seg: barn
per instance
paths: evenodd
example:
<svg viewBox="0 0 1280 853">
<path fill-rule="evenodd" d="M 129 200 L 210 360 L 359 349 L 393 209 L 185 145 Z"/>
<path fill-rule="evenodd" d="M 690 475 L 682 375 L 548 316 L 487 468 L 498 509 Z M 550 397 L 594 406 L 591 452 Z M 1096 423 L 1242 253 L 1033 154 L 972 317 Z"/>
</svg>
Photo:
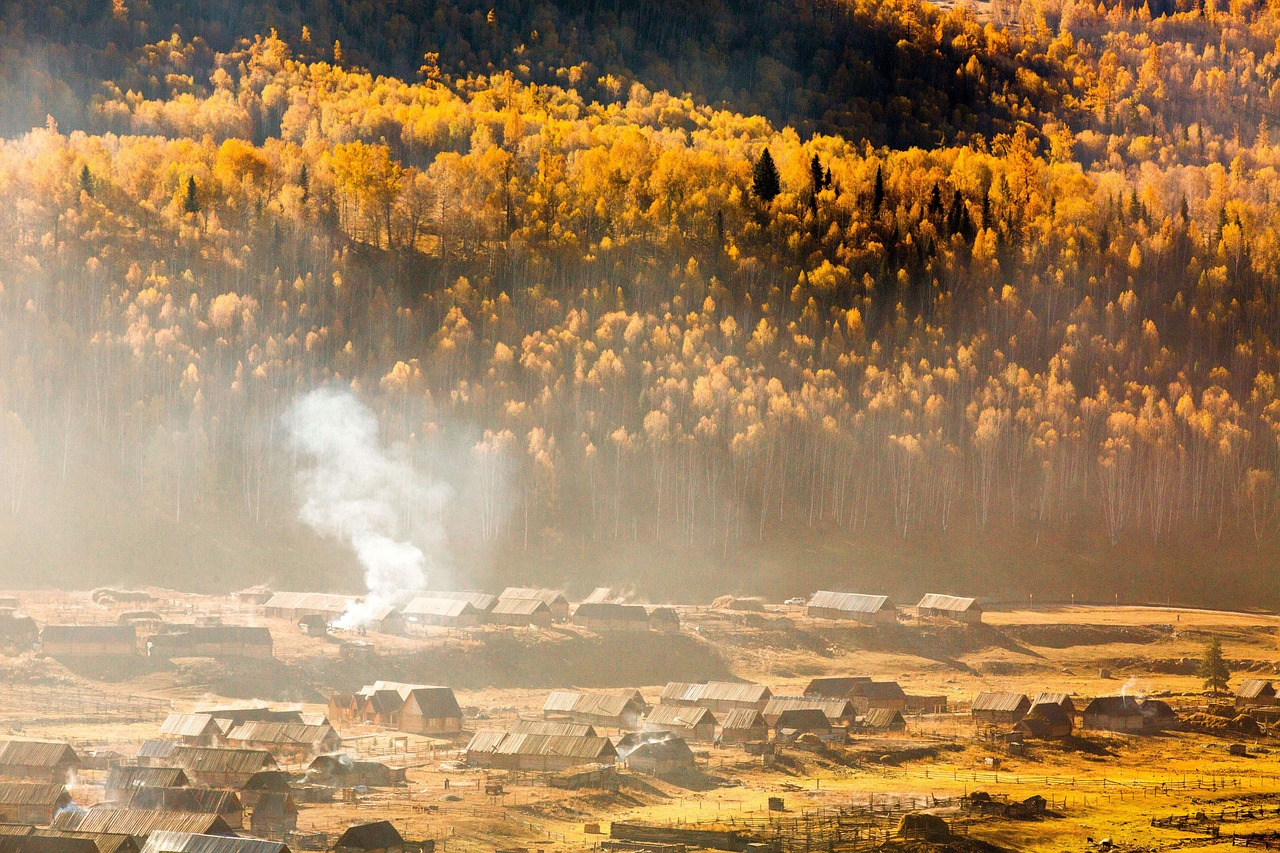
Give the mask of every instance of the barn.
<svg viewBox="0 0 1280 853">
<path fill-rule="evenodd" d="M 267 585 L 255 585 L 232 594 L 232 598 L 243 605 L 259 606 L 265 605 L 271 599 L 273 592 Z"/>
<path fill-rule="evenodd" d="M 82 762 L 69 744 L 61 742 L 18 740 L 0 740 L 0 778 L 65 784 L 70 773 L 80 768 Z"/>
<path fill-rule="evenodd" d="M 265 615 L 297 622 L 306 616 L 321 616 L 331 621 L 339 617 L 352 605 L 359 600 L 353 596 L 324 594 L 320 593 L 277 592 L 263 605 Z"/>
<path fill-rule="evenodd" d="M 1237 708 L 1244 708 L 1276 705 L 1276 689 L 1272 681 L 1257 679 L 1247 679 L 1242 681 L 1235 693 L 1235 704 Z"/>
<path fill-rule="evenodd" d="M 591 764 L 615 764 L 617 752 L 608 738 L 517 734 L 505 732 L 476 732 L 466 749 L 467 761 L 474 765 L 499 769 L 539 772 L 559 772 L 573 767 Z"/>
<path fill-rule="evenodd" d="M 720 742 L 729 744 L 767 741 L 769 727 L 762 713 L 754 709 L 736 709 L 722 713 L 721 718 Z"/>
<path fill-rule="evenodd" d="M 699 707 L 686 707 L 660 704 L 651 709 L 644 721 L 645 732 L 666 732 L 688 740 L 709 742 L 714 740 L 718 722 L 708 709 Z"/>
<path fill-rule="evenodd" d="M 553 621 L 562 622 L 569 620 L 570 608 L 570 603 L 561 591 L 538 588 L 507 587 L 498 597 L 498 603 L 495 607 L 501 606 L 504 601 L 530 600 L 543 602 L 552 614 Z"/>
<path fill-rule="evenodd" d="M 222 818 L 215 814 L 115 808 L 111 807 L 96 807 L 88 810 L 78 809 L 63 810 L 55 816 L 52 828 L 69 831 L 106 833 L 144 838 L 157 831 L 167 830 L 233 837 L 235 833 Z"/>
<path fill-rule="evenodd" d="M 238 790 L 245 786 L 252 776 L 262 770 L 276 770 L 277 764 L 271 753 L 263 749 L 198 747 L 178 746 L 171 757 L 173 764 L 183 769 L 191 781 L 202 786 Z"/>
<path fill-rule="evenodd" d="M 71 797 L 62 784 L 29 782 L 0 782 L 0 823 L 14 823 L 46 826 L 51 823 L 56 813 L 72 804 Z"/>
<path fill-rule="evenodd" d="M 757 711 L 763 711 L 773 696 L 773 691 L 762 684 L 748 684 L 737 681 L 708 681 L 707 684 L 684 685 L 692 688 L 685 695 L 693 700 L 689 703 L 717 713 L 731 711 L 735 708 L 753 708 Z M 679 704 L 682 702 L 668 702 L 663 698 L 663 704 Z"/>
<path fill-rule="evenodd" d="M 345 754 L 336 753 L 316 757 L 308 767 L 306 777 L 308 782 L 328 787 L 341 788 L 363 785 L 369 787 L 391 787 L 406 782 L 405 768 L 393 768 L 380 762 L 357 759 Z"/>
<path fill-rule="evenodd" d="M 832 734 L 832 727 L 826 715 L 819 708 L 800 708 L 783 711 L 773 725 L 776 741 L 791 741 L 804 734 L 811 734 L 826 738 Z"/>
<path fill-rule="evenodd" d="M 1146 728 L 1146 719 L 1142 711 L 1141 703 L 1136 697 L 1126 696 L 1095 697 L 1083 711 L 1082 720 L 1084 729 L 1137 733 L 1144 732 Z"/>
<path fill-rule="evenodd" d="M 451 687 L 379 681 L 361 688 L 348 703 L 348 708 L 339 718 L 360 722 L 370 723 L 405 732 L 429 735 L 447 735 L 461 733 L 464 719 Z M 331 707 L 338 703 L 338 696 L 331 699 Z"/>
<path fill-rule="evenodd" d="M 250 814 L 250 827 L 253 832 L 265 834 L 280 834 L 297 829 L 298 807 L 289 792 L 267 791 L 259 794 L 255 801 Z"/>
<path fill-rule="evenodd" d="M 649 615 L 643 606 L 602 602 L 598 603 L 585 602 L 577 606 L 572 618 L 572 624 L 597 633 L 646 632 L 650 629 Z"/>
<path fill-rule="evenodd" d="M 334 847 L 334 853 L 405 853 L 408 849 L 403 838 L 390 821 L 382 820 L 349 827 L 337 840 Z"/>
<path fill-rule="evenodd" d="M 105 799 L 110 802 L 128 803 L 136 789 L 144 787 L 173 788 L 185 787 L 190 784 L 185 772 L 181 768 L 163 767 L 149 767 L 122 765 L 111 768 L 105 786 Z"/>
<path fill-rule="evenodd" d="M 456 628 L 467 628 L 479 625 L 484 619 L 483 613 L 467 600 L 424 596 L 420 596 L 415 598 L 404 607 L 402 614 L 407 626 L 420 627 L 434 626 Z"/>
<path fill-rule="evenodd" d="M 812 679 L 803 691 L 803 695 L 840 698 L 849 698 L 853 696 L 854 689 L 860 685 L 868 683 L 872 680 L 870 676 L 838 676 L 836 677 L 822 677 Z"/>
<path fill-rule="evenodd" d="M 48 657 L 84 658 L 130 656 L 138 652 L 136 628 L 131 625 L 45 625 L 40 632 L 40 652 Z"/>
<path fill-rule="evenodd" d="M 463 714 L 450 687 L 426 685 L 411 685 L 407 691 L 400 714 L 398 730 L 425 735 L 449 735 L 461 733 L 463 725 Z"/>
<path fill-rule="evenodd" d="M 918 616 L 925 618 L 943 618 L 972 625 L 982 623 L 982 610 L 974 598 L 967 598 L 934 593 L 928 593 L 922 597 L 916 607 Z"/>
<path fill-rule="evenodd" d="M 522 734 L 530 734 L 583 737 L 594 737 L 598 734 L 591 725 L 556 721 L 523 719 L 515 721 L 508 729 L 509 733 Z"/>
<path fill-rule="evenodd" d="M 272 659 L 273 655 L 273 641 L 269 628 L 258 626 L 224 625 L 168 625 L 146 643 L 148 656 L 164 659 L 189 657 Z"/>
<path fill-rule="evenodd" d="M 638 691 L 624 688 L 615 690 L 588 692 L 565 690 L 552 691 L 544 704 L 543 715 L 547 719 L 561 719 L 605 728 L 634 729 L 639 727 L 641 717 L 650 709 Z"/>
<path fill-rule="evenodd" d="M 851 620 L 866 624 L 893 624 L 897 621 L 896 607 L 886 596 L 826 591 L 818 591 L 810 599 L 806 608 L 806 614 L 811 617 L 838 620 Z"/>
<path fill-rule="evenodd" d="M 243 825 L 243 805 L 236 793 L 232 791 L 208 788 L 180 787 L 139 787 L 133 790 L 132 796 L 128 802 L 128 808 L 136 810 L 165 811 L 212 814 L 220 816 L 232 829 L 240 829 Z"/>
<path fill-rule="evenodd" d="M 6 841 L 22 840 L 24 844 L 1 848 L 6 853 L 82 853 L 139 853 L 140 845 L 132 836 L 101 833 L 83 833 L 27 826 L 6 825 L 0 832 Z"/>
<path fill-rule="evenodd" d="M 500 599 L 489 613 L 489 621 L 494 624 L 516 627 L 534 626 L 541 628 L 549 628 L 553 620 L 553 612 L 544 601 L 533 599 Z"/>
<path fill-rule="evenodd" d="M 821 711 L 827 718 L 831 726 L 848 728 L 855 723 L 857 715 L 853 702 L 846 699 L 815 697 L 775 697 L 769 700 L 763 712 L 766 722 L 771 726 L 775 726 L 783 713 L 790 710 L 813 709 Z"/>
<path fill-rule="evenodd" d="M 134 762 L 140 766 L 150 768 L 162 768 L 169 767 L 174 751 L 181 745 L 180 741 L 158 738 L 151 738 L 143 741 L 134 757 Z"/>
<path fill-rule="evenodd" d="M 885 709 L 905 711 L 907 706 L 908 698 L 901 686 L 896 681 L 867 681 L 854 686 L 849 695 L 850 700 L 858 712 L 863 714 L 872 709 Z"/>
<path fill-rule="evenodd" d="M 312 756 L 335 751 L 341 746 L 341 739 L 336 730 L 329 724 L 311 725 L 300 723 L 281 723 L 258 721 L 248 721 L 229 731 L 226 737 L 227 743 L 238 748 L 263 749 L 275 753 Z"/>
<path fill-rule="evenodd" d="M 1031 706 L 1030 700 L 1022 694 L 995 692 L 982 692 L 974 699 L 971 710 L 973 721 L 994 724 L 1015 724 L 1025 717 Z"/>
<path fill-rule="evenodd" d="M 186 745 L 211 746 L 223 738 L 224 732 L 212 715 L 206 714 L 172 712 L 166 717 L 159 730 L 160 736 L 177 740 Z"/>
<path fill-rule="evenodd" d="M 1068 737 L 1072 734 L 1074 726 L 1073 716 L 1059 703 L 1045 702 L 1034 705 L 1025 717 L 1015 725 L 1015 733 L 1031 738 L 1042 739 L 1059 739 Z"/>
</svg>

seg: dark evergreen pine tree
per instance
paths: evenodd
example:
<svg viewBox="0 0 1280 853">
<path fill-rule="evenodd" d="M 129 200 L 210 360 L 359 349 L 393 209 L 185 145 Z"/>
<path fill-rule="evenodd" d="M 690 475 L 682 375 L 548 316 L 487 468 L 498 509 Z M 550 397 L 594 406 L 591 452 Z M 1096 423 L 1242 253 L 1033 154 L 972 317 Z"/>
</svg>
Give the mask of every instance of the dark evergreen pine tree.
<svg viewBox="0 0 1280 853">
<path fill-rule="evenodd" d="M 780 177 L 776 166 L 769 150 L 766 147 L 753 167 L 753 194 L 767 205 L 781 192 Z"/>
<path fill-rule="evenodd" d="M 93 198 L 95 189 L 93 176 L 87 164 L 83 165 L 79 178 L 80 189 L 89 196 Z"/>
<path fill-rule="evenodd" d="M 194 176 L 190 176 L 188 180 L 185 191 L 184 198 L 184 211 L 189 214 L 194 214 L 200 212 L 200 207 L 198 193 L 198 187 Z"/>
<path fill-rule="evenodd" d="M 878 214 L 885 198 L 885 190 L 882 167 L 878 165 L 874 182 L 872 204 L 872 210 L 873 214 Z"/>
</svg>

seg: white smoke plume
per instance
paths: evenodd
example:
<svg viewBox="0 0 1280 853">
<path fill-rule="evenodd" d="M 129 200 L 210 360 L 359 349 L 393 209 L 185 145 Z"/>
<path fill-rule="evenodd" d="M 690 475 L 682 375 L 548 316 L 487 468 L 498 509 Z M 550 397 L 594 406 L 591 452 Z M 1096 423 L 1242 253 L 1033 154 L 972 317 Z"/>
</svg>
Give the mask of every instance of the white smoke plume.
<svg viewBox="0 0 1280 853">
<path fill-rule="evenodd" d="M 367 593 L 362 602 L 350 607 L 337 624 L 341 627 L 356 627 L 366 622 L 400 590 L 425 589 L 428 576 L 443 565 L 444 535 L 438 511 L 448 495 L 448 487 L 416 471 L 405 459 L 380 444 L 377 416 L 350 391 L 322 387 L 309 393 L 294 404 L 286 416 L 293 443 L 304 462 L 296 479 L 301 502 L 299 517 L 316 532 L 345 542 L 354 552 L 363 569 Z"/>
</svg>

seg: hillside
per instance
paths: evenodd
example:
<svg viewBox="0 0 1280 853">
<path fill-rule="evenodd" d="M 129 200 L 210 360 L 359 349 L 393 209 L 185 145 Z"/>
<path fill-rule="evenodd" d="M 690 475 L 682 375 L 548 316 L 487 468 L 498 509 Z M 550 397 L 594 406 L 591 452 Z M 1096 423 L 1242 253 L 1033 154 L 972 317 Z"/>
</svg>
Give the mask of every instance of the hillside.
<svg viewBox="0 0 1280 853">
<path fill-rule="evenodd" d="M 378 439 L 409 481 L 430 480 L 435 498 L 423 504 L 406 484 L 390 486 L 388 531 L 428 548 L 436 579 L 473 586 L 532 579 L 584 588 L 609 580 L 668 598 L 862 584 L 905 596 L 939 585 L 1006 600 L 1082 597 L 1256 605 L 1272 601 L 1280 506 L 1280 354 L 1274 338 L 1280 256 L 1275 135 L 1262 116 L 1280 94 L 1277 12 L 1254 5 L 1190 8 L 1152 19 L 1150 7 L 1030 4 L 993 12 L 1007 27 L 925 5 L 771 6 L 757 19 L 727 0 L 707 16 L 681 5 L 662 18 L 592 3 L 500 9 L 483 53 L 472 12 L 415 11 L 404 45 L 377 55 L 376 27 L 340 46 L 342 21 L 299 7 L 277 20 L 208 20 L 180 5 L 48 10 L 6 6 L 4 109 L 14 133 L 0 148 L 0 576 L 8 585 L 170 579 L 211 590 L 267 579 L 284 586 L 359 589 L 353 557 L 297 522 L 299 457 L 284 420 L 297 398 L 319 386 L 348 387 L 378 418 Z M 849 47 L 833 65 L 765 62 L 808 26 Z M 444 33 L 452 43 L 419 78 L 398 64 Z M 869 78 L 841 74 L 892 41 L 894 56 Z"/>
</svg>

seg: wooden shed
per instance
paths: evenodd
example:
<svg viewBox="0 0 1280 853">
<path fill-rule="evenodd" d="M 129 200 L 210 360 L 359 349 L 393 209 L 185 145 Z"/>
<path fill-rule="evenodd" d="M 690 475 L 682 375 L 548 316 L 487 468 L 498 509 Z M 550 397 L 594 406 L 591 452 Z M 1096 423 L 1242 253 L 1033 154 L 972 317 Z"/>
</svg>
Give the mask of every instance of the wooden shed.
<svg viewBox="0 0 1280 853">
<path fill-rule="evenodd" d="M 1032 702 L 1032 709 L 1040 705 L 1046 705 L 1050 704 L 1060 706 L 1069 717 L 1074 718 L 1078 711 L 1070 695 L 1064 692 L 1041 692 L 1035 696 Z"/>
<path fill-rule="evenodd" d="M 982 610 L 975 599 L 934 593 L 927 593 L 918 603 L 916 608 L 919 616 L 925 618 L 943 618 L 968 624 L 979 624 L 982 620 Z"/>
<path fill-rule="evenodd" d="M 260 793 L 251 809 L 249 822 L 251 830 L 256 833 L 279 834 L 297 829 L 298 808 L 291 795 L 286 792 L 267 791 Z"/>
<path fill-rule="evenodd" d="M 350 826 L 337 840 L 334 847 L 334 853 L 403 853 L 407 850 L 405 841 L 390 821 L 383 820 Z"/>
<path fill-rule="evenodd" d="M 1272 681 L 1259 679 L 1247 679 L 1242 681 L 1235 693 L 1235 705 L 1239 708 L 1245 708 L 1276 705 L 1277 691 Z"/>
<path fill-rule="evenodd" d="M 645 732 L 666 732 L 688 740 L 709 742 L 714 740 L 718 723 L 716 718 L 708 709 L 700 707 L 686 707 L 670 705 L 657 705 L 650 710 L 644 721 Z"/>
<path fill-rule="evenodd" d="M 40 632 L 40 653 L 49 657 L 82 658 L 122 657 L 136 655 L 138 650 L 136 628 L 131 625 L 45 625 Z"/>
<path fill-rule="evenodd" d="M 812 617 L 839 620 L 848 620 L 868 624 L 894 624 L 897 619 L 896 607 L 887 596 L 825 591 L 818 591 L 810 599 L 806 608 L 806 614 Z"/>
<path fill-rule="evenodd" d="M 1014 724 L 1025 717 L 1031 706 L 1030 700 L 1023 694 L 995 692 L 983 692 L 974 699 L 971 711 L 973 721 L 995 724 Z"/>
<path fill-rule="evenodd" d="M 607 737 L 582 737 L 520 734 L 505 732 L 476 732 L 465 750 L 468 762 L 478 766 L 532 772 L 559 772 L 574 767 L 591 764 L 615 764 L 617 759 L 617 751 Z"/>
<path fill-rule="evenodd" d="M 735 709 L 753 709 L 763 712 L 773 694 L 768 687 L 756 684 L 731 682 L 710 682 L 703 684 L 669 683 L 661 693 L 660 704 L 694 705 L 706 708 L 718 714 Z"/>
<path fill-rule="evenodd" d="M 183 768 L 189 779 L 202 786 L 240 790 L 252 776 L 260 771 L 277 769 L 277 764 L 271 753 L 263 749 L 199 747 L 180 746 L 175 749 L 171 758 L 173 765 Z"/>
<path fill-rule="evenodd" d="M 71 805 L 72 801 L 64 786 L 58 783 L 24 782 L 0 782 L 0 823 L 15 823 L 48 826 L 57 812 Z"/>
<path fill-rule="evenodd" d="M 853 703 L 847 699 L 820 697 L 775 697 L 770 698 L 762 714 L 769 726 L 776 726 L 781 715 L 789 710 L 814 709 L 821 711 L 833 727 L 850 727 L 856 722 L 857 714 Z"/>
<path fill-rule="evenodd" d="M 427 627 L 432 626 L 458 628 L 467 628 L 479 625 L 484 619 L 484 613 L 476 608 L 471 602 L 463 599 L 445 598 L 430 596 L 419 596 L 406 605 L 402 612 L 406 625 L 412 627 Z"/>
<path fill-rule="evenodd" d="M 1083 729 L 1136 733 L 1140 733 L 1146 731 L 1146 721 L 1142 712 L 1141 703 L 1136 697 L 1126 696 L 1095 697 L 1086 707 L 1082 715 Z"/>
<path fill-rule="evenodd" d="M 585 602 L 578 605 L 571 620 L 573 624 L 597 633 L 613 633 L 646 632 L 650 629 L 649 614 L 643 606 L 611 603 L 593 603 Z"/>
<path fill-rule="evenodd" d="M 489 613 L 489 621 L 494 624 L 516 627 L 534 626 L 541 628 L 549 628 L 553 620 L 552 611 L 545 602 L 535 599 L 500 599 Z"/>
<path fill-rule="evenodd" d="M 105 785 L 105 800 L 125 804 L 131 800 L 133 792 L 139 788 L 148 787 L 173 788 L 190 786 L 189 780 L 182 768 L 121 765 L 110 769 Z"/>
<path fill-rule="evenodd" d="M 544 703 L 543 716 L 547 719 L 559 719 L 606 728 L 634 729 L 639 727 L 641 717 L 650 709 L 638 691 L 623 688 L 603 691 L 582 691 L 562 690 L 552 691 Z"/>
<path fill-rule="evenodd" d="M 642 735 L 628 735 L 628 738 L 638 737 L 639 741 L 635 745 L 619 743 L 619 752 L 622 762 L 632 771 L 644 773 L 657 774 L 675 773 L 694 769 L 696 765 L 694 753 L 683 738 L 673 735 L 667 734 L 658 738 Z"/>
<path fill-rule="evenodd" d="M 273 641 L 269 628 L 260 626 L 226 625 L 169 625 L 148 640 L 147 651 L 149 656 L 164 659 L 188 657 L 271 659 L 273 655 Z"/>
<path fill-rule="evenodd" d="M 0 778 L 6 779 L 45 782 L 62 785 L 66 783 L 69 775 L 82 766 L 79 757 L 69 744 L 62 742 L 23 740 L 0 740 Z"/>
<path fill-rule="evenodd" d="M 721 718 L 720 742 L 728 744 L 768 741 L 769 727 L 762 713 L 754 709 L 735 709 L 722 713 Z"/>
<path fill-rule="evenodd" d="M 901 732 L 906 730 L 906 722 L 901 711 L 887 708 L 872 708 L 859 721 L 860 727 L 868 731 L 881 732 Z"/>
<path fill-rule="evenodd" d="M 1015 732 L 1026 737 L 1040 739 L 1057 739 L 1069 737 L 1074 729 L 1074 719 L 1061 704 L 1045 702 L 1034 705 L 1023 719 L 1015 725 Z"/>
<path fill-rule="evenodd" d="M 832 727 L 827 717 L 821 710 L 814 708 L 789 709 L 780 714 L 773 726 L 776 740 L 783 741 L 794 740 L 801 735 L 810 733 L 824 738 L 832 734 Z"/>
<path fill-rule="evenodd" d="M 532 588 L 508 587 L 502 591 L 498 597 L 498 604 L 494 607 L 500 607 L 504 601 L 538 601 L 546 605 L 554 620 L 559 622 L 568 621 L 570 613 L 570 603 L 561 591 L 542 588 Z"/>
</svg>

